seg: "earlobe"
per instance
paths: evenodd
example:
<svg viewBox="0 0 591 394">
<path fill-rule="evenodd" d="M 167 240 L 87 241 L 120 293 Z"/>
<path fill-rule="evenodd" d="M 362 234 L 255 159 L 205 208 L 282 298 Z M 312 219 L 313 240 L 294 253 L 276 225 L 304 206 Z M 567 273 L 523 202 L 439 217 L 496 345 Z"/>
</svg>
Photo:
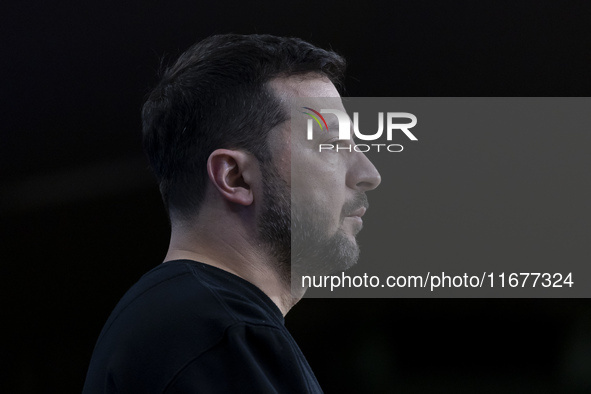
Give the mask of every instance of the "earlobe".
<svg viewBox="0 0 591 394">
<path fill-rule="evenodd" d="M 208 159 L 207 166 L 208 175 L 210 180 L 221 195 L 227 200 L 234 203 L 246 206 L 251 205 L 254 200 L 253 193 L 249 177 L 250 163 L 253 159 L 252 155 L 242 151 L 223 149 L 218 149 L 211 153 Z"/>
</svg>

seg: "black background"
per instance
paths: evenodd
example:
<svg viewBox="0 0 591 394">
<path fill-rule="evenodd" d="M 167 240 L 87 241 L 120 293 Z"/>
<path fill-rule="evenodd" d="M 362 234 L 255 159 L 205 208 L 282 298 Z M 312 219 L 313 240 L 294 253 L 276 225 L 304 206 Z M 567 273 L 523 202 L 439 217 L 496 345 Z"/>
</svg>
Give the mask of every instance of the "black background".
<svg viewBox="0 0 591 394">
<path fill-rule="evenodd" d="M 168 226 L 156 187 L 141 153 L 139 110 L 146 95 L 155 82 L 161 56 L 171 60 L 196 41 L 214 33 L 263 33 L 298 36 L 323 47 L 332 47 L 349 59 L 347 90 L 349 96 L 588 96 L 591 88 L 590 4 L 581 2 L 561 1 L 480 2 L 396 1 L 327 4 L 307 1 L 278 3 L 124 1 L 46 2 L 4 2 L 0 25 L 3 122 L 0 143 L 0 207 L 3 292 L 2 393 L 80 392 L 96 337 L 116 302 L 133 282 L 163 259 L 168 242 Z M 305 299 L 289 313 L 286 321 L 326 392 L 558 393 L 591 390 L 591 301 L 586 300 L 523 299 L 519 300 Z"/>
</svg>

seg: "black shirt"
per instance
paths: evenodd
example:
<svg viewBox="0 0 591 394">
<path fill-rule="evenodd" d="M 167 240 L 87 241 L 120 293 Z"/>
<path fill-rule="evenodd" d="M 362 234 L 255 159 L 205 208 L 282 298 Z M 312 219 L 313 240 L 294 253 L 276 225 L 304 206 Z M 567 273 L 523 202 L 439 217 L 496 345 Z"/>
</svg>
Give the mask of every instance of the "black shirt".
<svg viewBox="0 0 591 394">
<path fill-rule="evenodd" d="M 112 313 L 99 336 L 89 367 L 83 393 L 159 393 L 323 393 L 301 350 L 285 327 L 283 317 L 277 306 L 256 286 L 230 273 L 208 265 L 188 260 L 177 260 L 164 263 L 147 273 L 125 294 Z"/>
</svg>

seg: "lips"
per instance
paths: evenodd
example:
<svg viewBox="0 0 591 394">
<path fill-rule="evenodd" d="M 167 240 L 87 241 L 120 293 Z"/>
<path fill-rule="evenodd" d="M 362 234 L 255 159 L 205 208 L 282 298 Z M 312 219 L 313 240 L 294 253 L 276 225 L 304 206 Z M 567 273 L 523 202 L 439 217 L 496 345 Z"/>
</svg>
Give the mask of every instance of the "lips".
<svg viewBox="0 0 591 394">
<path fill-rule="evenodd" d="M 365 213 L 369 206 L 368 200 L 364 192 L 358 192 L 348 201 L 344 204 L 341 215 L 341 219 L 342 221 L 345 217 L 356 218 L 360 220 Z"/>
<path fill-rule="evenodd" d="M 360 218 L 365 214 L 366 210 L 365 206 L 360 208 L 354 211 L 349 215 L 347 216 L 352 217 L 360 217 Z"/>
</svg>

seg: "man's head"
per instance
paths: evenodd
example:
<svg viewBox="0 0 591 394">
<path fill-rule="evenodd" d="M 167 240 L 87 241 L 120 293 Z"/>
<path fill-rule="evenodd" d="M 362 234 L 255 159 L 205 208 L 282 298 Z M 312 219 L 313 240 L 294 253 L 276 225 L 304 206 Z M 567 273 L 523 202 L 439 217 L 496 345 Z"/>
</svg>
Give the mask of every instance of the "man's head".
<svg viewBox="0 0 591 394">
<path fill-rule="evenodd" d="M 207 179 L 207 162 L 210 155 L 215 149 L 242 149 L 254 155 L 264 166 L 271 163 L 272 155 L 268 145 L 268 132 L 289 118 L 289 111 L 269 88 L 269 82 L 276 78 L 315 73 L 326 77 L 335 84 L 339 85 L 345 69 L 345 60 L 335 53 L 318 48 L 298 38 L 284 38 L 267 35 L 239 35 L 230 34 L 209 37 L 193 46 L 180 56 L 177 62 L 165 71 L 160 82 L 150 95 L 143 108 L 143 122 L 144 146 L 159 183 L 162 197 L 172 219 L 189 219 L 197 215 L 205 194 Z"/>
<path fill-rule="evenodd" d="M 375 188 L 379 182 L 379 174 L 363 154 L 316 154 L 310 142 L 292 138 L 290 123 L 291 113 L 290 102 L 295 98 L 330 97 L 341 100 L 335 85 L 339 85 L 345 66 L 344 60 L 335 53 L 317 48 L 299 39 L 268 36 L 225 35 L 208 38 L 189 49 L 168 69 L 144 106 L 144 143 L 172 221 L 192 221 L 196 219 L 209 190 L 215 190 L 215 198 L 225 200 L 227 213 L 243 220 L 254 222 L 256 230 L 255 243 L 262 246 L 288 275 L 293 261 L 307 263 L 299 272 L 307 271 L 313 261 L 319 272 L 347 268 L 356 261 L 358 252 L 355 235 L 361 228 L 360 218 L 368 204 L 364 192 Z M 250 190 L 259 188 L 259 199 L 253 204 L 255 193 Z M 328 266 L 323 268 L 315 262 L 321 262 Z"/>
</svg>

